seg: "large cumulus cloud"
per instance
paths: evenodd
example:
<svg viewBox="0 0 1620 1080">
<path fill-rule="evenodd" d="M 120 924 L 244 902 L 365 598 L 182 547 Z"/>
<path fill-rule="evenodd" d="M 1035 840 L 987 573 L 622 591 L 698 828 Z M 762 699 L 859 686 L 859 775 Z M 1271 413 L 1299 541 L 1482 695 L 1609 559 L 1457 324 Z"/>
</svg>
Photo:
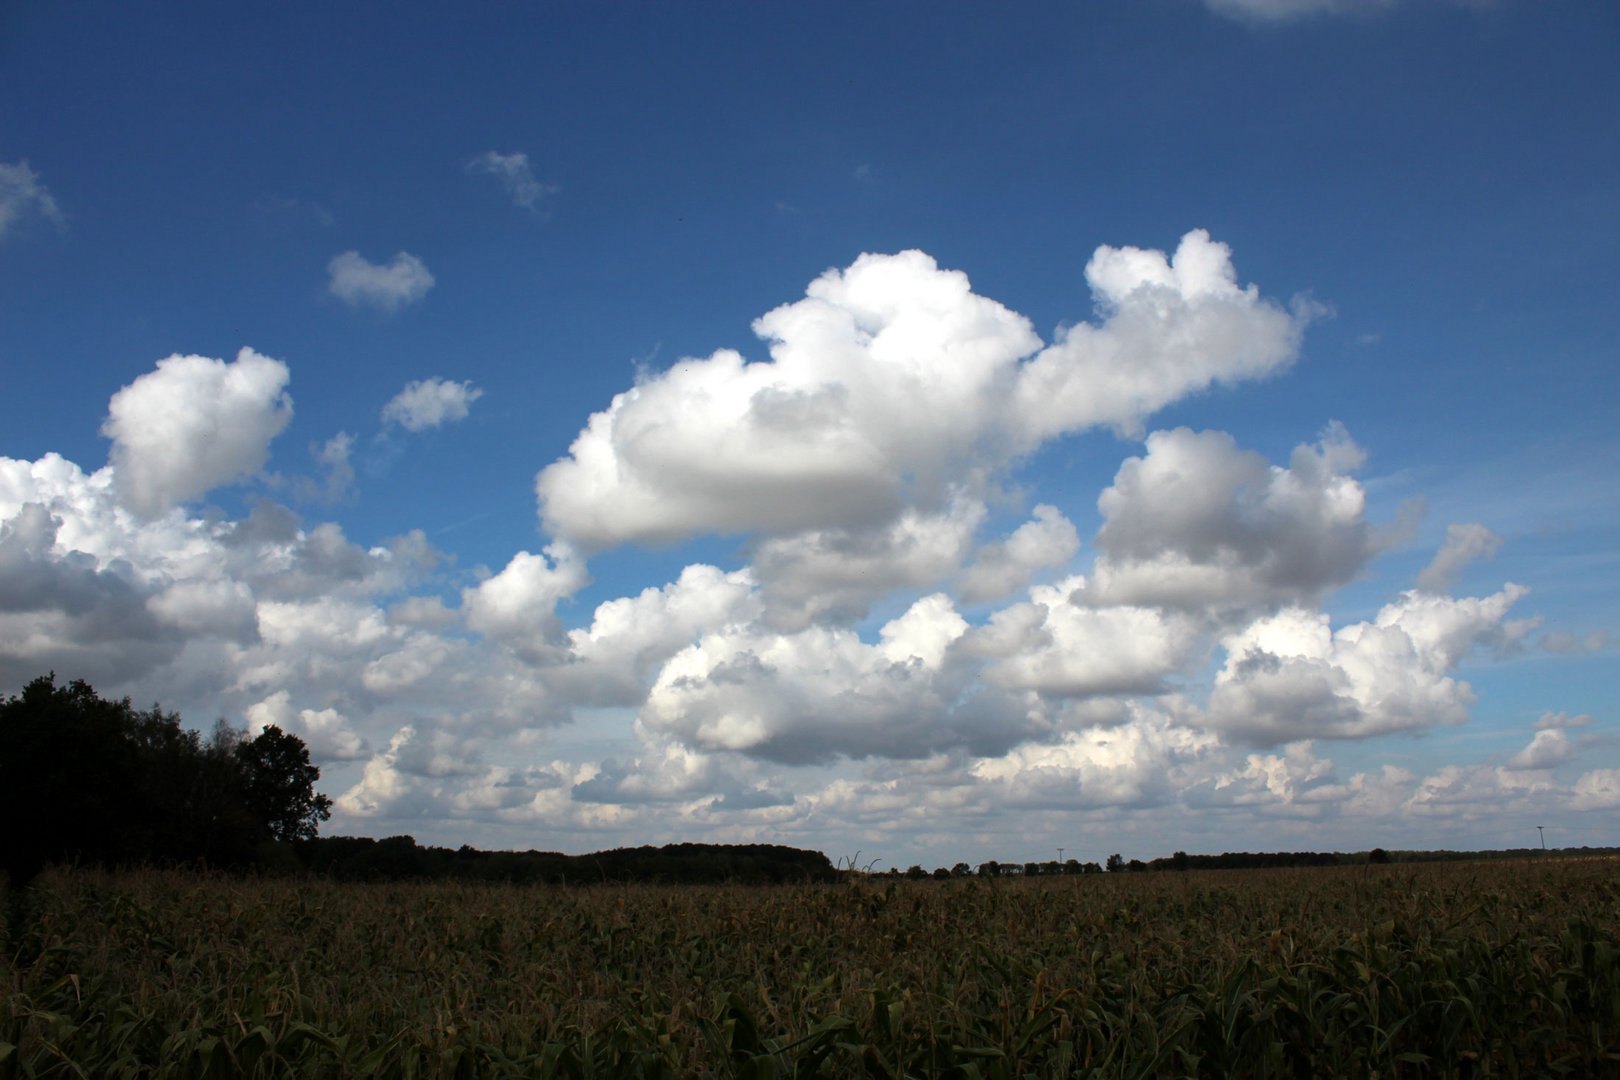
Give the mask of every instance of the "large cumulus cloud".
<svg viewBox="0 0 1620 1080">
<path fill-rule="evenodd" d="M 1506 614 L 1528 590 L 1512 584 L 1485 598 L 1454 599 L 1413 592 L 1382 608 L 1374 620 L 1331 630 L 1329 616 L 1293 607 L 1259 620 L 1225 641 L 1226 663 L 1217 676 L 1210 700 L 1210 724 L 1236 738 L 1265 744 L 1315 738 L 1357 738 L 1464 722 L 1474 697 L 1470 686 L 1451 674 L 1470 649 L 1507 645 L 1530 629 L 1529 624 L 1506 622 Z"/>
<path fill-rule="evenodd" d="M 750 362 L 728 349 L 646 376 L 592 417 L 565 457 L 536 478 L 541 518 L 549 532 L 589 549 L 630 541 L 663 542 L 706 532 L 782 535 L 814 530 L 884 529 L 908 510 L 934 513 L 954 499 L 977 497 L 1016 458 L 1056 436 L 1105 425 L 1133 432 L 1150 413 L 1193 391 L 1273 373 L 1294 359 L 1308 311 L 1288 311 L 1237 282 L 1228 250 L 1197 230 L 1186 235 L 1174 256 L 1131 248 L 1099 248 L 1086 271 L 1102 322 L 1078 324 L 1045 349 L 1026 317 L 972 291 L 965 274 L 941 268 L 923 252 L 862 256 L 844 270 L 830 270 L 811 284 L 805 298 L 763 315 L 753 328 L 768 342 L 771 360 Z"/>
</svg>

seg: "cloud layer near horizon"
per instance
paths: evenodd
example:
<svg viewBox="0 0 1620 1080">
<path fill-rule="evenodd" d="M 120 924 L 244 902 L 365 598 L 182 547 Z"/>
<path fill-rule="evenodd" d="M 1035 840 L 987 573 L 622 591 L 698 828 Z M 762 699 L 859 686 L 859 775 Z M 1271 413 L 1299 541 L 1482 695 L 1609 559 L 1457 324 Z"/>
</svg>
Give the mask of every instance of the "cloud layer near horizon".
<svg viewBox="0 0 1620 1080">
<path fill-rule="evenodd" d="M 1482 525 L 1455 524 L 1428 570 L 1369 619 L 1337 622 L 1322 603 L 1385 550 L 1357 473 L 1365 455 L 1336 423 L 1276 463 L 1220 431 L 1146 430 L 1155 411 L 1197 392 L 1275 375 L 1295 360 L 1313 308 L 1271 300 L 1239 281 L 1228 248 L 1193 230 L 1173 253 L 1101 246 L 1085 266 L 1096 315 L 1043 342 L 1029 322 L 921 252 L 862 256 L 754 322 L 769 359 L 723 350 L 646 374 L 589 418 L 565 457 L 539 470 L 535 492 L 548 543 L 484 572 L 458 570 L 418 531 L 362 547 L 333 522 L 311 524 L 269 499 L 238 520 L 197 500 L 260 474 L 291 414 L 289 365 L 244 349 L 234 361 L 172 356 L 113 395 L 103 431 L 113 442 L 108 465 L 91 472 L 58 456 L 0 461 L 0 687 L 52 669 L 150 699 L 208 702 L 235 721 L 294 730 L 345 784 L 338 801 L 343 828 L 439 819 L 487 829 L 536 825 L 596 839 L 678 824 L 724 837 L 811 837 L 984 829 L 1005 809 L 1267 814 L 1283 821 L 1477 814 L 1506 805 L 1620 806 L 1612 769 L 1575 774 L 1570 723 L 1546 723 L 1512 759 L 1420 776 L 1393 765 L 1342 777 L 1317 748 L 1465 723 L 1474 692 L 1457 672 L 1468 660 L 1527 647 L 1536 623 L 1509 617 L 1526 590 L 1509 583 L 1485 598 L 1447 595 L 1462 566 L 1501 544 Z M 1088 542 L 1051 501 L 1015 516 L 1022 461 L 1052 441 L 1099 428 L 1136 440 L 1096 501 L 1102 525 Z M 603 602 L 571 626 L 560 607 L 590 583 L 589 557 L 609 547 L 733 536 L 737 564 L 690 563 L 675 577 Z M 479 390 L 437 377 L 408 385 L 381 414 L 412 432 L 463 418 Z M 630 751 L 592 757 L 552 749 L 559 727 L 586 720 Z M 412 291 L 405 273 L 371 278 L 376 302 Z"/>
</svg>

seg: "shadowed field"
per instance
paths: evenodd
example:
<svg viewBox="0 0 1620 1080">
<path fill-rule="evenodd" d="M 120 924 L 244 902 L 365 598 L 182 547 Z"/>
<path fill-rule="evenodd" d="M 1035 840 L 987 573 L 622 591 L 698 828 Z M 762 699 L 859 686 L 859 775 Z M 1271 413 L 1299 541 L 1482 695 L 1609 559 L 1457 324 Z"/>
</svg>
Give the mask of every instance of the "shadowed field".
<svg viewBox="0 0 1620 1080">
<path fill-rule="evenodd" d="M 172 873 L 51 873 L 41 880 L 0 975 L 0 1076 L 983 1076 L 1424 1076 L 1620 1074 L 1620 864 L 1610 861 L 1546 862 L 1108 875 L 1031 880 L 871 881 L 831 885 L 513 887 L 222 880 Z"/>
</svg>

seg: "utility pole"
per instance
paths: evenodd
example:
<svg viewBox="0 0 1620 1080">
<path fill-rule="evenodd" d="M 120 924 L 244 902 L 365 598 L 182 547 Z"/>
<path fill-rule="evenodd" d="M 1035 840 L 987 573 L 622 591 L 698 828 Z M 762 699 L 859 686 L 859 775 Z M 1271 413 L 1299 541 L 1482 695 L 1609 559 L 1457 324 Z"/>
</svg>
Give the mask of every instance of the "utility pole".
<svg viewBox="0 0 1620 1080">
<path fill-rule="evenodd" d="M 1058 859 L 1060 866 L 1063 861 L 1063 853 L 1065 849 L 1062 847 L 1057 848 L 1058 855 Z"/>
<path fill-rule="evenodd" d="M 1537 827 L 1541 842 L 1541 847 L 1545 852 L 1546 848 L 1544 833 L 1544 828 L 1541 824 L 1535 827 Z"/>
</svg>

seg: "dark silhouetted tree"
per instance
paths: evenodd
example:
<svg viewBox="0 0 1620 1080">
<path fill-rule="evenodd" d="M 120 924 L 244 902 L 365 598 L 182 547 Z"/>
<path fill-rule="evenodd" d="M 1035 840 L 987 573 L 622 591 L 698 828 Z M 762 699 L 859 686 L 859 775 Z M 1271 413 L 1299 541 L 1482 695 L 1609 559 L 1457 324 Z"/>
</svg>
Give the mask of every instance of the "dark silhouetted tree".
<svg viewBox="0 0 1620 1080">
<path fill-rule="evenodd" d="M 21 694 L 0 702 L 0 816 L 4 829 L 4 868 L 15 886 L 29 882 L 47 862 L 61 859 L 99 861 L 116 858 L 142 824 L 136 813 L 137 745 L 131 737 L 135 713 L 128 701 L 104 701 L 82 680 L 58 688 L 53 674 L 30 681 Z"/>
<path fill-rule="evenodd" d="M 319 769 L 311 763 L 307 748 L 301 739 L 269 724 L 256 738 L 241 742 L 236 748 L 236 756 L 242 767 L 247 807 L 257 822 L 263 824 L 274 838 L 281 841 L 315 839 L 320 823 L 330 818 L 331 799 L 314 791 L 314 783 L 319 777 Z"/>
<path fill-rule="evenodd" d="M 209 741 L 182 727 L 179 716 L 157 707 L 137 711 L 128 700 L 106 700 L 80 679 L 59 687 L 53 674 L 30 681 L 21 694 L 0 701 L 0 867 L 16 885 L 25 884 L 50 862 L 118 864 L 203 862 L 221 867 L 252 862 L 262 841 L 313 838 L 318 823 L 329 816 L 330 801 L 312 790 L 319 773 L 301 740 L 272 726 L 251 741 L 222 723 Z"/>
</svg>

